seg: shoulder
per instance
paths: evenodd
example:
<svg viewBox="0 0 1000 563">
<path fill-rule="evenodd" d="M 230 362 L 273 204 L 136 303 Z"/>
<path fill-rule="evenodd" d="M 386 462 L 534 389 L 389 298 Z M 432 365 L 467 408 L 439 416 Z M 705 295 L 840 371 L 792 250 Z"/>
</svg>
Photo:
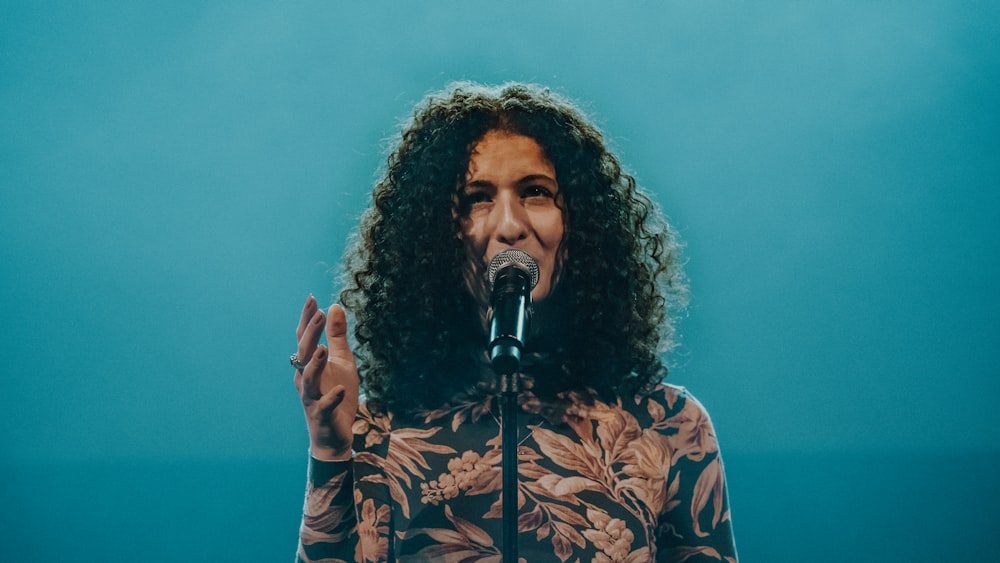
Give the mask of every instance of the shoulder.
<svg viewBox="0 0 1000 563">
<path fill-rule="evenodd" d="M 704 406 L 689 390 L 682 386 L 664 383 L 659 383 L 648 394 L 636 395 L 631 398 L 621 398 L 622 406 L 628 410 L 637 410 L 646 412 L 655 419 L 683 414 L 691 417 L 708 418 L 708 412 Z"/>
<path fill-rule="evenodd" d="M 675 449 L 675 456 L 685 457 L 699 463 L 707 456 L 719 452 L 719 447 L 716 432 L 706 408 L 686 388 L 673 385 L 661 384 L 651 393 L 649 401 L 661 402 L 667 410 L 663 426 L 670 429 L 668 438 Z"/>
<path fill-rule="evenodd" d="M 718 451 L 718 445 L 715 429 L 705 406 L 684 387 L 671 384 L 660 383 L 650 393 L 620 400 L 621 407 L 635 417 L 640 428 L 654 431 L 664 435 L 667 439 L 680 453 L 700 460 L 706 454 Z"/>
<path fill-rule="evenodd" d="M 697 405 L 700 405 L 687 388 L 678 385 L 661 383 L 654 387 L 648 396 L 650 400 L 654 400 L 671 409 L 676 407 L 680 408 L 684 408 L 689 401 Z"/>
</svg>

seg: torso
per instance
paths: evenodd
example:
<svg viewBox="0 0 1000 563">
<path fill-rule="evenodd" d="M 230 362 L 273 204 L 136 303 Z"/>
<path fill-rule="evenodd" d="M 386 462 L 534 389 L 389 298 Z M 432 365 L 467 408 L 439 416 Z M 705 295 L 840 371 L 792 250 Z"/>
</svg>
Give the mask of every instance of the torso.
<svg viewBox="0 0 1000 563">
<path fill-rule="evenodd" d="M 649 397 L 607 404 L 598 402 L 562 423 L 549 422 L 537 414 L 519 413 L 518 471 L 519 475 L 519 555 L 529 561 L 648 561 L 654 559 L 661 517 L 678 507 L 674 499 L 681 481 L 678 461 L 693 456 L 700 462 L 709 451 L 698 451 L 700 443 L 711 449 L 714 439 L 700 439 L 698 433 L 711 425 L 692 420 L 682 388 L 662 384 Z M 495 398 L 486 397 L 414 418 L 372 415 L 363 405 L 356 424 L 355 493 L 364 558 L 378 559 L 391 550 L 398 560 L 438 560 L 448 553 L 457 560 L 498 557 L 501 520 L 501 450 L 499 416 Z"/>
</svg>

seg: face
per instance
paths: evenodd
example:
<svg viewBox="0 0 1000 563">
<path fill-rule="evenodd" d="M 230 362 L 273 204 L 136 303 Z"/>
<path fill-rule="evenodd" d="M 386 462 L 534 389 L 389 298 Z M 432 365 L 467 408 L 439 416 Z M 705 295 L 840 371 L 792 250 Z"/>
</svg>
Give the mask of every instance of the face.
<svg viewBox="0 0 1000 563">
<path fill-rule="evenodd" d="M 563 212 L 560 206 L 559 188 L 554 168 L 537 142 L 530 137 L 499 131 L 489 131 L 475 146 L 471 155 L 460 207 L 462 211 L 462 237 L 471 256 L 488 264 L 497 253 L 508 248 L 522 249 L 537 260 L 540 272 L 539 281 L 532 292 L 532 300 L 539 301 L 548 296 L 558 279 L 559 251 L 564 232 Z"/>
</svg>

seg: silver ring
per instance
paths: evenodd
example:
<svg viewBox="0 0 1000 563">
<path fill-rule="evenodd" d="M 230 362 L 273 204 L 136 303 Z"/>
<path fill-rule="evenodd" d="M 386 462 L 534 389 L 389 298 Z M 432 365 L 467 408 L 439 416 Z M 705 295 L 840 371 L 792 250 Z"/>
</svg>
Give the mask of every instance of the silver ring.
<svg viewBox="0 0 1000 563">
<path fill-rule="evenodd" d="M 299 361 L 297 354 L 292 354 L 290 357 L 290 364 L 299 371 L 303 371 L 307 364 L 303 362 Z"/>
</svg>

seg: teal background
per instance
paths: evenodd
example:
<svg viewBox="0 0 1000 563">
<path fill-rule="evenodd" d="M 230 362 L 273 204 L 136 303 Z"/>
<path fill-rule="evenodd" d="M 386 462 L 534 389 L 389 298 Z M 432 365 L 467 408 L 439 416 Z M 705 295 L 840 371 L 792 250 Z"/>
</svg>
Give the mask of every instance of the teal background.
<svg viewBox="0 0 1000 563">
<path fill-rule="evenodd" d="M 307 439 L 288 364 L 299 308 L 309 292 L 328 304 L 345 238 L 364 205 L 387 138 L 423 94 L 456 79 L 538 81 L 580 101 L 596 118 L 627 165 L 657 198 L 683 236 L 693 294 L 669 380 L 687 386 L 712 412 L 727 462 L 735 530 L 743 561 L 955 561 L 1000 559 L 998 368 L 1000 211 L 1000 12 L 997 2 L 918 2 L 456 2 L 178 2 L 1 2 L 0 24 L 0 559 L 7 561 L 284 561 L 293 558 L 304 480 Z"/>
</svg>

